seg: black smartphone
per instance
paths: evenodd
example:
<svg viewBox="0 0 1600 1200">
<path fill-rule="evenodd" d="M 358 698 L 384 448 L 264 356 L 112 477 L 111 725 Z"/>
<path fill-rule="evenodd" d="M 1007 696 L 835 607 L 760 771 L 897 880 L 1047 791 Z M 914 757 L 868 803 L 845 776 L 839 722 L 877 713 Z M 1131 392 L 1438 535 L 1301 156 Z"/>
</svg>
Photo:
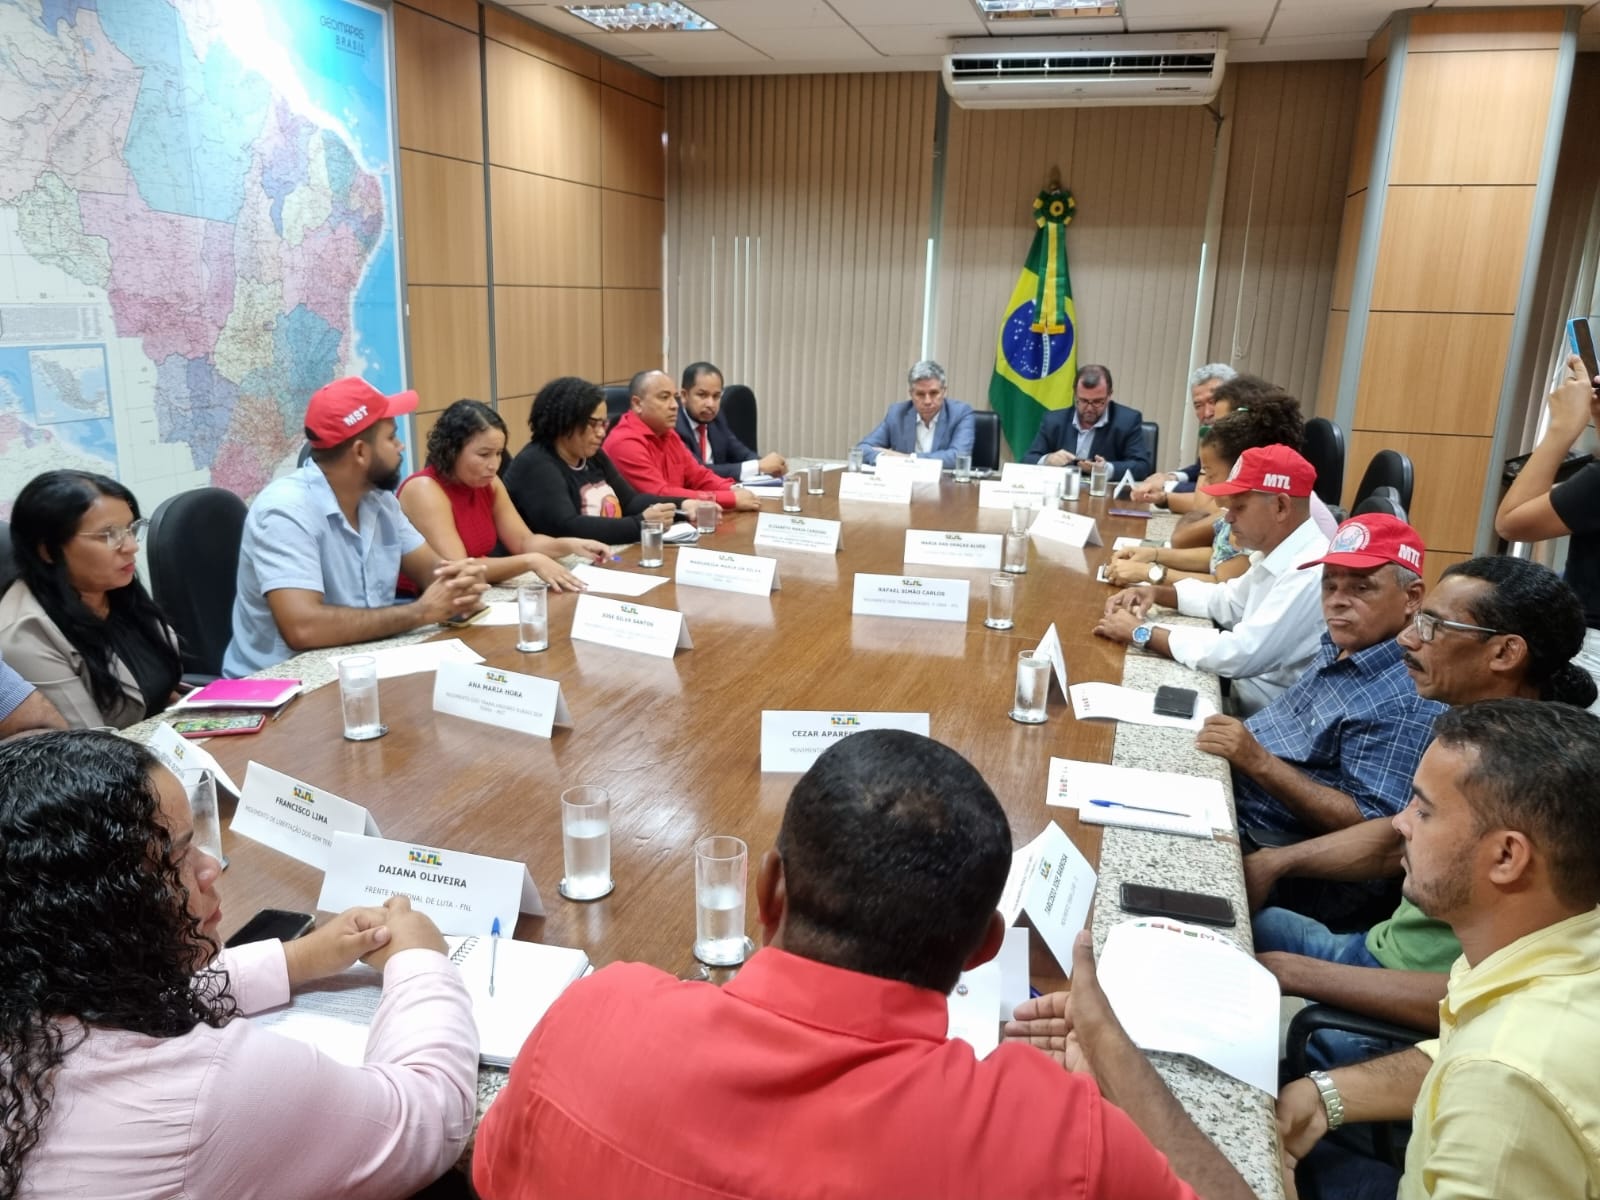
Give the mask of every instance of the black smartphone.
<svg viewBox="0 0 1600 1200">
<path fill-rule="evenodd" d="M 1125 911 L 1141 915 L 1163 916 L 1179 920 L 1216 926 L 1233 927 L 1237 921 L 1230 901 L 1223 897 L 1137 884 L 1123 883 L 1121 887 L 1121 906 Z"/>
<path fill-rule="evenodd" d="M 1156 691 L 1153 706 L 1153 714 L 1185 719 L 1193 718 L 1195 712 L 1198 696 L 1194 689 L 1171 686 L 1161 686 Z"/>
<path fill-rule="evenodd" d="M 1595 318 L 1584 318 L 1580 317 L 1571 319 L 1568 324 L 1569 340 L 1574 351 L 1583 361 L 1587 379 L 1592 382 L 1600 373 L 1600 361 L 1597 357 L 1594 334 Z"/>
<path fill-rule="evenodd" d="M 225 943 L 225 947 L 233 947 L 259 941 L 275 939 L 286 942 L 297 938 L 308 932 L 315 924 L 314 914 L 273 909 L 265 909 L 258 912 Z"/>
</svg>

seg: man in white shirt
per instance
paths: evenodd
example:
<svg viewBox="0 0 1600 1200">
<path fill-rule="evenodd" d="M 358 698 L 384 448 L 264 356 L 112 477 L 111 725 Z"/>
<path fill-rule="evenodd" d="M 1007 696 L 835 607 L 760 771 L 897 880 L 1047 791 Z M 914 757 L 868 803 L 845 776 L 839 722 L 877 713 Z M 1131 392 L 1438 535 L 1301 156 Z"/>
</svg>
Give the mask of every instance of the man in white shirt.
<svg viewBox="0 0 1600 1200">
<path fill-rule="evenodd" d="M 1196 580 L 1127 589 L 1110 598 L 1094 633 L 1232 679 L 1232 705 L 1239 716 L 1249 716 L 1283 693 L 1315 659 L 1322 630 L 1320 566 L 1298 570 L 1326 554 L 1329 543 L 1312 518 L 1309 507 L 1316 471 L 1301 455 L 1283 444 L 1247 449 L 1235 463 L 1227 481 L 1201 489 L 1220 499 L 1237 545 L 1252 552 L 1252 566 L 1243 576 L 1225 583 L 1206 583 Z M 1214 628 L 1162 628 L 1144 619 L 1155 603 L 1175 608 L 1187 615 L 1211 618 Z"/>
</svg>

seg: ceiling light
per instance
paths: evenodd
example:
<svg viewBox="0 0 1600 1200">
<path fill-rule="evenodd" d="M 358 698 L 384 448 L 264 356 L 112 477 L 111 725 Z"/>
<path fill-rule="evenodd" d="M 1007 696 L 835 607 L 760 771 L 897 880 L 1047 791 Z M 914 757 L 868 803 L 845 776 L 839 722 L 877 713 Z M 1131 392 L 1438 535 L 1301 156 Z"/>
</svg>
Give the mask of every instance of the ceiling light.
<svg viewBox="0 0 1600 1200">
<path fill-rule="evenodd" d="M 975 0 L 980 11 L 990 22 L 1019 18 L 1071 18 L 1116 17 L 1121 15 L 1121 0 Z"/>
<path fill-rule="evenodd" d="M 610 5 L 565 5 L 567 12 L 607 32 L 709 31 L 718 29 L 715 24 L 676 0 L 648 0 L 644 2 Z"/>
</svg>

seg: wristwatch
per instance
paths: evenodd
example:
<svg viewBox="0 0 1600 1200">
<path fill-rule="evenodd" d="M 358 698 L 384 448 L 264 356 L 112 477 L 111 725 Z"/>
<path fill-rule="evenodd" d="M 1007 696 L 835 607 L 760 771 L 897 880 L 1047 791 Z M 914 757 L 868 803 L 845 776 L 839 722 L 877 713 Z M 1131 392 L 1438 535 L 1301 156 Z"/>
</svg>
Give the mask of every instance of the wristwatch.
<svg viewBox="0 0 1600 1200">
<path fill-rule="evenodd" d="M 1154 627 L 1152 623 L 1147 622 L 1138 626 L 1132 631 L 1131 638 L 1133 646 L 1141 650 L 1147 649 L 1153 633 Z"/>
<path fill-rule="evenodd" d="M 1344 1104 L 1335 1084 L 1327 1072 L 1319 1070 L 1315 1070 L 1308 1073 L 1307 1077 L 1317 1089 L 1326 1113 L 1329 1132 L 1337 1129 L 1344 1123 Z"/>
<path fill-rule="evenodd" d="M 1154 563 L 1149 567 L 1148 574 L 1148 579 L 1151 584 L 1160 584 L 1163 582 L 1167 572 L 1167 566 L 1158 563 Z"/>
</svg>

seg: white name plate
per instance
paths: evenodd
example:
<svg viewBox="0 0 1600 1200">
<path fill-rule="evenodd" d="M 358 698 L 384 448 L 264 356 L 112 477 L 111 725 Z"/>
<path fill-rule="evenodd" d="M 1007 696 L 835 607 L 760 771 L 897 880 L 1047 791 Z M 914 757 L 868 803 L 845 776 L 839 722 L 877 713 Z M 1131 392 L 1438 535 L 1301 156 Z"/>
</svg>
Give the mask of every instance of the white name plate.
<svg viewBox="0 0 1600 1200">
<path fill-rule="evenodd" d="M 969 580 L 930 577 L 898 576 L 858 573 L 854 577 L 852 614 L 857 615 L 882 616 L 966 622 L 968 614 Z"/>
<path fill-rule="evenodd" d="M 671 659 L 677 649 L 693 647 L 681 612 L 655 608 L 583 593 L 578 596 L 570 637 L 574 640 L 582 640 Z"/>
<path fill-rule="evenodd" d="M 336 834 L 377 837 L 380 831 L 370 813 L 361 806 L 251 760 L 247 767 L 245 781 L 230 828 L 234 834 L 245 836 L 310 865 L 326 869 Z"/>
<path fill-rule="evenodd" d="M 350 907 L 380 905 L 392 895 L 403 894 L 446 934 L 485 934 L 497 918 L 507 936 L 514 929 L 519 912 L 544 916 L 543 902 L 524 863 L 400 841 L 340 833 L 335 836 L 317 906 L 321 911 L 340 912 Z"/>
<path fill-rule="evenodd" d="M 943 469 L 942 461 L 937 458 L 907 457 L 880 454 L 874 464 L 875 473 L 881 478 L 892 480 L 907 479 L 914 484 L 940 483 Z"/>
<path fill-rule="evenodd" d="M 1073 964 L 1072 950 L 1077 932 L 1084 927 L 1095 894 L 1096 872 L 1053 820 L 1037 837 L 1015 852 L 998 908 L 1010 925 L 1025 911 L 1065 974 L 1070 976 Z"/>
<path fill-rule="evenodd" d="M 1067 669 L 1063 650 L 1056 626 L 1053 622 L 1048 628 L 1034 652 L 1035 656 L 1042 655 L 1049 657 L 1052 663 L 1054 678 L 1059 688 L 1062 700 L 1069 699 Z"/>
<path fill-rule="evenodd" d="M 437 671 L 433 699 L 434 710 L 497 727 L 545 738 L 551 737 L 554 724 L 572 725 L 571 717 L 558 681 L 476 664 L 442 662 Z"/>
<path fill-rule="evenodd" d="M 837 520 L 801 517 L 762 511 L 758 514 L 757 527 L 753 545 L 831 554 L 842 547 L 842 523 Z"/>
<path fill-rule="evenodd" d="M 929 713 L 899 712 L 845 712 L 782 710 L 763 710 L 761 717 L 761 771 L 766 772 L 805 772 L 826 748 L 836 740 L 867 729 L 899 729 L 929 736 Z"/>
<path fill-rule="evenodd" d="M 990 509 L 1009 509 L 1019 504 L 1024 504 L 1039 509 L 1046 503 L 1042 490 L 1030 484 L 1004 482 L 997 480 L 986 480 L 979 483 L 979 507 Z"/>
<path fill-rule="evenodd" d="M 695 548 L 685 547 L 678 551 L 674 583 L 753 595 L 766 595 L 781 587 L 777 577 L 777 562 L 771 558 Z"/>
<path fill-rule="evenodd" d="M 1081 548 L 1087 545 L 1100 546 L 1102 542 L 1096 522 L 1093 518 L 1070 511 L 1043 507 L 1035 516 L 1029 531 L 1033 537 L 1054 541 L 1076 548 Z"/>
<path fill-rule="evenodd" d="M 207 750 L 195 741 L 182 737 L 167 723 L 158 724 L 146 746 L 164 766 L 180 779 L 183 770 L 206 769 L 211 771 L 218 785 L 235 797 L 239 796 L 240 788 Z"/>
<path fill-rule="evenodd" d="M 1066 477 L 1069 471 L 1076 471 L 1076 467 L 1054 466 L 1011 462 L 1003 465 L 1000 483 L 1025 486 L 1052 496 L 1066 494 Z"/>
<path fill-rule="evenodd" d="M 840 477 L 839 500 L 847 500 L 907 504 L 911 502 L 912 481 L 909 475 L 892 476 L 860 472 L 848 472 Z"/>
<path fill-rule="evenodd" d="M 905 536 L 904 563 L 994 569 L 1001 567 L 1003 535 L 947 531 L 932 531 L 908 529 Z"/>
</svg>

